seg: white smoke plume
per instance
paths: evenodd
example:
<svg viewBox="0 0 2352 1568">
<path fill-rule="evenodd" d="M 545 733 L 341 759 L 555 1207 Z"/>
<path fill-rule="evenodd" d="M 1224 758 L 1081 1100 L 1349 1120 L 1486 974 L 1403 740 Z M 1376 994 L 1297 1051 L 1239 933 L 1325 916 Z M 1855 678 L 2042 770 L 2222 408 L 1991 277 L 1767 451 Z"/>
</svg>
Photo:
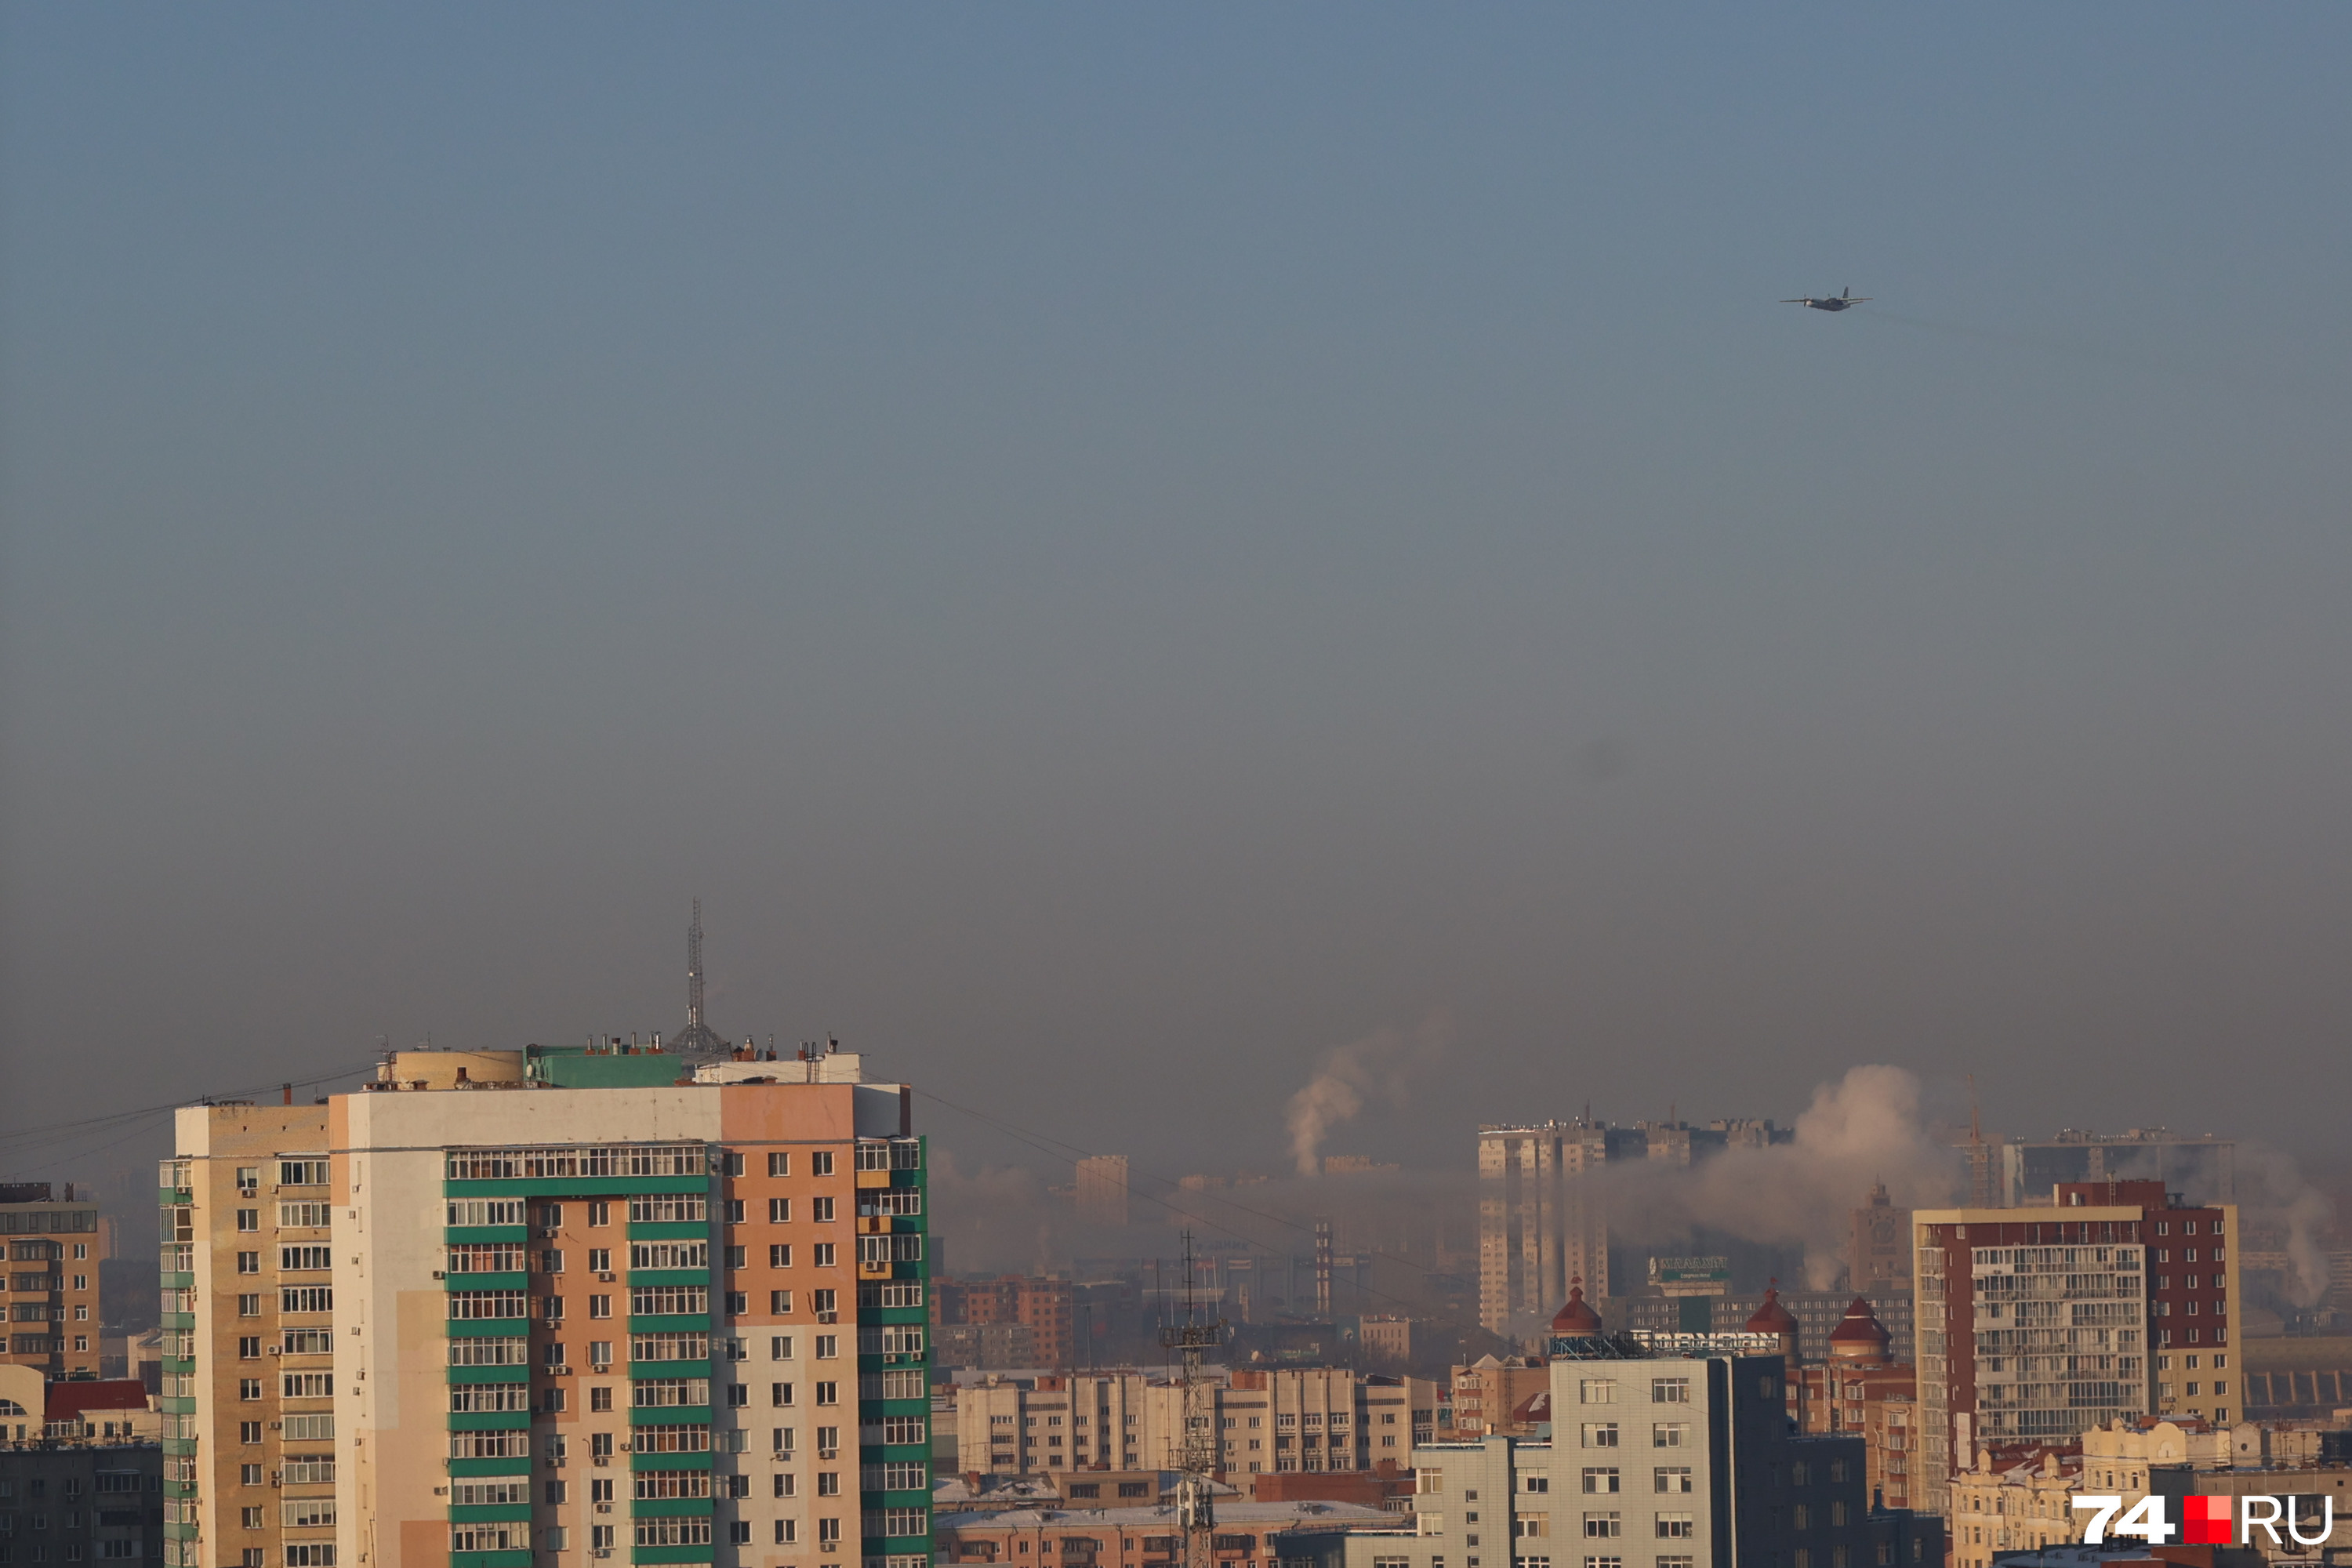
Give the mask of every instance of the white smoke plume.
<svg viewBox="0 0 2352 1568">
<path fill-rule="evenodd" d="M 2288 1299 L 2297 1307 L 2315 1306 L 2330 1285 L 2330 1268 L 2320 1237 L 2334 1228 L 2334 1206 L 2326 1195 L 2308 1184 L 2292 1156 L 2275 1149 L 2242 1144 L 2238 1152 L 2242 1203 L 2250 1218 L 2276 1226 L 2282 1232 L 2291 1271 L 2284 1282 Z"/>
<path fill-rule="evenodd" d="M 1402 1110 L 1412 1078 L 1435 1064 L 1452 1046 L 1453 1031 L 1449 1018 L 1433 1013 L 1411 1036 L 1391 1027 L 1327 1051 L 1313 1079 L 1292 1096 L 1285 1113 L 1297 1173 L 1310 1177 L 1319 1174 L 1323 1142 L 1331 1130 L 1360 1114 L 1369 1100 L 1383 1100 Z"/>
<path fill-rule="evenodd" d="M 1732 1148 L 1687 1168 L 1654 1162 L 1605 1165 L 1612 1227 L 1630 1237 L 1674 1237 L 1704 1228 L 1766 1243 L 1803 1247 L 1808 1288 L 1827 1289 L 1835 1284 L 1852 1210 L 1862 1203 L 1874 1182 L 1884 1182 L 1897 1207 L 1931 1206 L 1950 1201 L 1958 1173 L 1958 1155 L 1930 1137 L 1919 1114 L 1920 1085 L 1914 1074 L 1892 1066 L 1866 1065 L 1852 1068 L 1839 1081 L 1816 1087 L 1811 1105 L 1796 1120 L 1793 1142 L 1759 1148 Z"/>
</svg>

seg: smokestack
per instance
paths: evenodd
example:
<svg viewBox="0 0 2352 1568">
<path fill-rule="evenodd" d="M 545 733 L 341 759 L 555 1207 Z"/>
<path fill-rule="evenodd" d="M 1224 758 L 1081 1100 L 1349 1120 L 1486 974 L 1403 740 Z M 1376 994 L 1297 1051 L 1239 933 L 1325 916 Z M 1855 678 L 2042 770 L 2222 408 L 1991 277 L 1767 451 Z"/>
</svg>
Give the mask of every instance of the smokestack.
<svg viewBox="0 0 2352 1568">
<path fill-rule="evenodd" d="M 1315 1223 L 1315 1257 L 1318 1318 L 1328 1320 L 1331 1316 L 1332 1252 L 1332 1227 L 1328 1218 L 1318 1218 Z"/>
<path fill-rule="evenodd" d="M 290 1082 L 282 1084 L 282 1103 L 289 1106 L 293 1103 L 292 1086 Z"/>
</svg>

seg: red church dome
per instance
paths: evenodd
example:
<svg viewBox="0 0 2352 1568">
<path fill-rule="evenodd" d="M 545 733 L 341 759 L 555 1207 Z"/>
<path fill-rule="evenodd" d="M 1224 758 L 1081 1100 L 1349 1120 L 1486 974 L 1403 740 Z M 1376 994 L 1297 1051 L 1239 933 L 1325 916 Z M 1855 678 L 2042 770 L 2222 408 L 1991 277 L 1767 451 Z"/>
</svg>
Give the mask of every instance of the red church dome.
<svg viewBox="0 0 2352 1568">
<path fill-rule="evenodd" d="M 1760 1306 L 1745 1325 L 1745 1332 L 1780 1336 L 1797 1333 L 1800 1326 L 1798 1321 L 1778 1299 L 1777 1286 L 1768 1287 Z"/>
<path fill-rule="evenodd" d="M 1830 1354 L 1836 1361 L 1885 1361 L 1892 1342 L 1891 1333 L 1877 1321 L 1869 1300 L 1857 1295 L 1830 1336 Z"/>
<path fill-rule="evenodd" d="M 1553 1333 L 1593 1338 L 1602 1332 L 1601 1318 L 1584 1300 L 1580 1279 L 1572 1281 L 1569 1299 L 1551 1321 Z"/>
</svg>

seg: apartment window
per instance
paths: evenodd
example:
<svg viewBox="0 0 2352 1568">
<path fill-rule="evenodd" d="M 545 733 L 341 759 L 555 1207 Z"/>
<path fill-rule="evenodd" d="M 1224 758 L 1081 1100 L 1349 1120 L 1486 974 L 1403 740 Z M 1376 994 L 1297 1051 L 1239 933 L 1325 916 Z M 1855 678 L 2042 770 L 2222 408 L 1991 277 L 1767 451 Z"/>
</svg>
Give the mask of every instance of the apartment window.
<svg viewBox="0 0 2352 1568">
<path fill-rule="evenodd" d="M 265 1510 L 260 1506 L 241 1508 L 240 1512 L 240 1521 L 242 1529 L 257 1530 L 264 1528 L 264 1521 Z"/>
<path fill-rule="evenodd" d="M 794 1348 L 793 1337 L 788 1335 L 771 1336 L 771 1359 L 774 1361 L 787 1361 L 793 1359 Z"/>
<path fill-rule="evenodd" d="M 812 1264 L 817 1268 L 830 1268 L 835 1265 L 835 1243 L 818 1243 L 812 1246 Z"/>
<path fill-rule="evenodd" d="M 835 1218 L 835 1201 L 832 1196 L 813 1196 L 810 1205 L 812 1221 L 817 1223 L 833 1223 Z"/>
<path fill-rule="evenodd" d="M 1688 1512 L 1659 1512 L 1654 1517 L 1654 1536 L 1658 1539 L 1690 1539 L 1695 1533 L 1694 1515 Z"/>
<path fill-rule="evenodd" d="M 260 1272 L 259 1255 L 258 1251 L 241 1251 L 236 1254 L 236 1272 L 240 1274 L 253 1274 L 257 1275 Z"/>
<path fill-rule="evenodd" d="M 724 1164 L 724 1173 L 730 1176 L 740 1177 L 745 1175 L 745 1156 L 740 1152 L 728 1152 L 722 1156 Z"/>
<path fill-rule="evenodd" d="M 262 1352 L 260 1336 L 245 1336 L 238 1339 L 238 1358 L 245 1360 L 258 1360 Z"/>
<path fill-rule="evenodd" d="M 613 1388 L 608 1385 L 597 1385 L 590 1388 L 590 1411 L 594 1412 L 610 1412 L 613 1408 Z"/>
<path fill-rule="evenodd" d="M 587 1205 L 588 1224 L 592 1226 L 603 1226 L 610 1224 L 610 1204 L 608 1200 L 590 1200 Z"/>
<path fill-rule="evenodd" d="M 780 1519 L 772 1522 L 772 1543 L 782 1545 L 794 1544 L 797 1541 L 797 1521 Z"/>
<path fill-rule="evenodd" d="M 238 1399 L 248 1402 L 258 1401 L 262 1396 L 262 1382 L 258 1379 L 241 1379 L 238 1384 Z"/>
<path fill-rule="evenodd" d="M 769 1267 L 772 1268 L 787 1268 L 792 1267 L 792 1247 L 790 1244 L 772 1244 L 769 1248 Z"/>
<path fill-rule="evenodd" d="M 772 1152 L 766 1156 L 767 1174 L 771 1177 L 784 1177 L 790 1175 L 790 1152 Z"/>
<path fill-rule="evenodd" d="M 259 1421 L 251 1421 L 239 1423 L 239 1443 L 246 1445 L 257 1445 L 262 1441 L 263 1426 Z"/>
<path fill-rule="evenodd" d="M 1586 1512 L 1583 1516 L 1583 1534 L 1588 1539 L 1613 1539 L 1622 1535 L 1622 1517 L 1615 1511 L 1602 1512 Z"/>
<path fill-rule="evenodd" d="M 812 1310 L 823 1319 L 823 1314 L 833 1312 L 837 1310 L 837 1292 L 830 1289 L 813 1290 L 811 1294 Z"/>
<path fill-rule="evenodd" d="M 1659 1467 L 1654 1470 L 1654 1492 L 1661 1494 L 1690 1494 L 1694 1489 L 1693 1469 L 1688 1467 Z"/>
<path fill-rule="evenodd" d="M 256 1486 L 262 1484 L 263 1479 L 263 1467 L 257 1464 L 240 1465 L 240 1485 Z"/>
<path fill-rule="evenodd" d="M 257 1232 L 259 1228 L 258 1220 L 258 1210 L 252 1208 L 240 1208 L 236 1211 L 236 1228 L 240 1232 Z"/>
<path fill-rule="evenodd" d="M 613 1342 L 589 1342 L 589 1360 L 592 1364 L 601 1368 L 609 1366 L 613 1360 Z"/>
<path fill-rule="evenodd" d="M 608 1319 L 612 1317 L 612 1298 L 608 1295 L 592 1295 L 588 1297 L 589 1306 L 589 1315 L 591 1319 Z"/>
<path fill-rule="evenodd" d="M 1621 1471 L 1615 1467 L 1587 1467 L 1582 1471 L 1582 1491 L 1587 1495 L 1617 1494 L 1621 1489 Z"/>
<path fill-rule="evenodd" d="M 1659 1423 L 1653 1426 L 1653 1448 L 1678 1448 L 1688 1446 L 1689 1423 Z"/>
<path fill-rule="evenodd" d="M 780 1316 L 790 1315 L 792 1311 L 792 1292 L 788 1290 L 775 1290 L 770 1292 L 771 1299 L 770 1310 L 771 1315 Z"/>
<path fill-rule="evenodd" d="M 1579 1384 L 1580 1403 L 1590 1405 L 1612 1404 L 1616 1402 L 1616 1382 L 1612 1379 L 1583 1379 Z"/>
<path fill-rule="evenodd" d="M 746 1200 L 738 1198 L 725 1201 L 723 1214 L 724 1223 L 730 1225 L 740 1225 L 745 1223 Z"/>
<path fill-rule="evenodd" d="M 725 1293 L 725 1310 L 728 1314 L 734 1316 L 741 1316 L 749 1312 L 749 1296 L 747 1292 L 730 1292 Z"/>
<path fill-rule="evenodd" d="M 814 1355 L 816 1359 L 838 1359 L 839 1336 L 831 1334 L 814 1335 Z M 1059 1424 L 1057 1417 L 1054 1424 Z"/>
<path fill-rule="evenodd" d="M 833 1151 L 811 1151 L 809 1161 L 811 1176 L 828 1176 L 835 1173 L 835 1155 Z"/>
<path fill-rule="evenodd" d="M 838 1384 L 835 1382 L 817 1382 L 815 1385 L 815 1404 L 821 1406 L 839 1405 Z"/>
<path fill-rule="evenodd" d="M 588 1253 L 588 1268 L 590 1272 L 596 1273 L 613 1272 L 611 1248 L 589 1248 Z"/>
<path fill-rule="evenodd" d="M 770 1199 L 768 1203 L 768 1219 L 771 1224 L 791 1223 L 791 1198 L 779 1197 Z"/>
<path fill-rule="evenodd" d="M 771 1384 L 771 1407 L 792 1407 L 794 1403 L 794 1384 L 779 1382 Z"/>
<path fill-rule="evenodd" d="M 729 1526 L 730 1542 L 736 1544 L 748 1544 L 751 1538 L 751 1524 L 749 1521 L 737 1520 L 730 1522 Z"/>
<path fill-rule="evenodd" d="M 1652 1380 L 1652 1403 L 1686 1404 L 1690 1402 L 1690 1380 L 1686 1377 L 1658 1377 Z"/>
<path fill-rule="evenodd" d="M 261 1298 L 258 1293 L 240 1294 L 237 1298 L 237 1315 L 241 1317 L 257 1317 L 261 1315 Z"/>
<path fill-rule="evenodd" d="M 1615 1448 L 1619 1447 L 1619 1428 L 1615 1422 L 1602 1423 L 1585 1423 L 1582 1427 L 1582 1446 L 1589 1448 Z"/>
<path fill-rule="evenodd" d="M 747 1267 L 747 1247 L 742 1246 L 730 1246 L 724 1248 L 724 1267 L 730 1270 L 739 1270 Z"/>
<path fill-rule="evenodd" d="M 743 1384 L 730 1384 L 728 1387 L 728 1406 L 740 1408 L 748 1406 L 749 1399 L 749 1386 Z"/>
</svg>

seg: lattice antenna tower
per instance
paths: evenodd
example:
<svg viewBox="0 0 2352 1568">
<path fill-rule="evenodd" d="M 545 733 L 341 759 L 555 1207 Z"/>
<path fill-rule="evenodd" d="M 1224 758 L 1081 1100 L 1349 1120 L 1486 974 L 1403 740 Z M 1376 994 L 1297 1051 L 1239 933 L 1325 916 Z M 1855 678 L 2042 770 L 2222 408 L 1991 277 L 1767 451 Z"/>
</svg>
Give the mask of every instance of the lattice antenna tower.
<svg viewBox="0 0 2352 1568">
<path fill-rule="evenodd" d="M 1164 1348 L 1181 1354 L 1183 1366 L 1182 1433 L 1174 1456 L 1180 1477 L 1177 1488 L 1177 1517 L 1182 1538 L 1184 1568 L 1213 1568 L 1213 1472 L 1219 1468 L 1219 1435 L 1215 1429 L 1213 1393 L 1202 1363 L 1204 1353 L 1225 1343 L 1227 1324 L 1221 1319 L 1203 1321 L 1196 1290 L 1192 1231 L 1183 1231 L 1183 1321 L 1163 1327 L 1160 1339 Z"/>
<path fill-rule="evenodd" d="M 708 1026 L 704 1016 L 704 975 L 698 897 L 693 900 L 691 920 L 688 938 L 688 1021 L 673 1043 L 673 1048 L 682 1054 L 715 1055 L 727 1053 L 731 1047 Z"/>
</svg>

